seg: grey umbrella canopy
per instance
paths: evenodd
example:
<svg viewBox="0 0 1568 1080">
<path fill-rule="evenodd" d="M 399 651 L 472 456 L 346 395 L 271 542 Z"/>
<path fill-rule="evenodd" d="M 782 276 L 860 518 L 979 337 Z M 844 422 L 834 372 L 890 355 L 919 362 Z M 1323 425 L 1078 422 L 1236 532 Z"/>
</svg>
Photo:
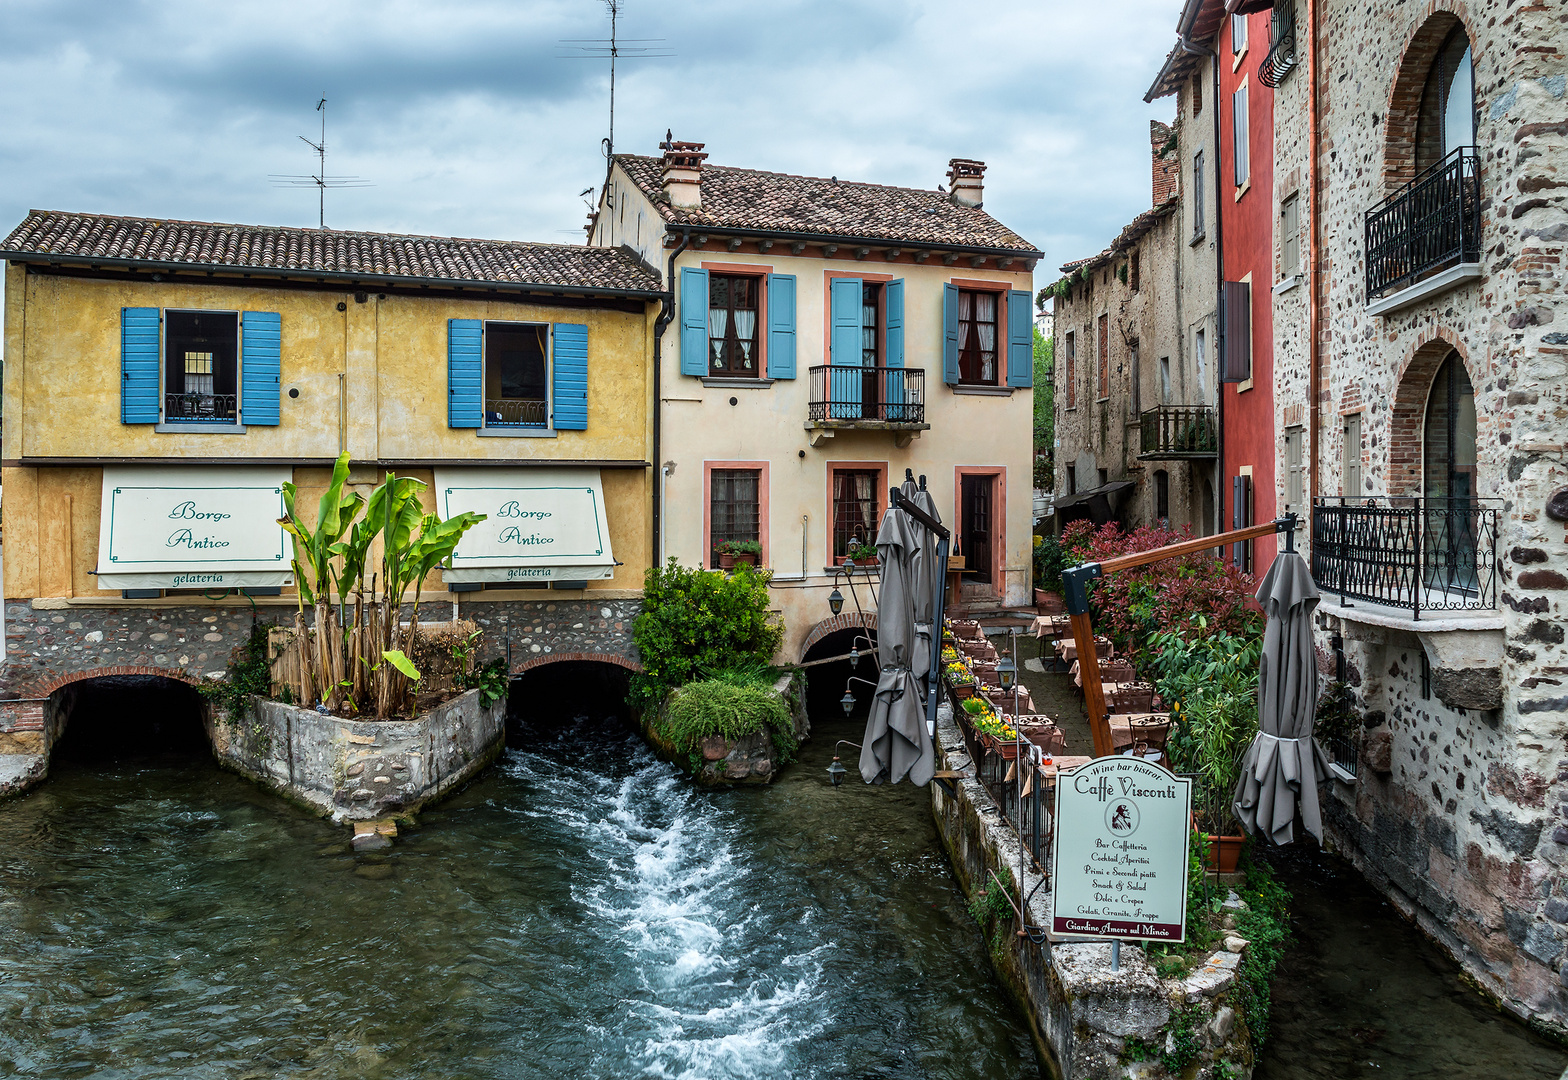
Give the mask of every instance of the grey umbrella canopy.
<svg viewBox="0 0 1568 1080">
<path fill-rule="evenodd" d="M 910 666 L 917 680 L 924 681 L 928 676 L 932 659 L 932 627 L 935 610 L 935 592 L 944 578 L 943 568 L 937 567 L 938 542 L 935 534 L 918 526 L 914 529 L 920 538 L 914 555 L 910 584 L 913 595 L 913 613 L 915 636 Z M 907 479 L 900 489 L 904 497 L 939 523 L 941 519 L 931 494 Z"/>
<path fill-rule="evenodd" d="M 1260 667 L 1258 698 L 1260 728 L 1245 756 L 1233 806 L 1235 816 L 1248 832 L 1268 836 L 1275 844 L 1288 844 L 1294 840 L 1298 800 L 1302 827 L 1321 842 L 1322 828 L 1317 785 L 1330 776 L 1325 755 L 1311 735 L 1319 686 L 1311 617 L 1321 598 L 1304 560 L 1293 551 L 1278 554 L 1255 595 L 1267 616 Z"/>
<path fill-rule="evenodd" d="M 916 642 L 912 577 L 914 557 L 923 531 L 902 510 L 889 509 L 884 515 L 876 538 L 882 578 L 877 621 L 878 657 L 882 664 L 863 742 L 859 766 L 861 775 L 868 783 L 897 782 L 906 778 L 916 785 L 925 786 L 934 774 L 935 748 L 927 733 L 918 684 L 910 668 L 912 650 Z"/>
</svg>

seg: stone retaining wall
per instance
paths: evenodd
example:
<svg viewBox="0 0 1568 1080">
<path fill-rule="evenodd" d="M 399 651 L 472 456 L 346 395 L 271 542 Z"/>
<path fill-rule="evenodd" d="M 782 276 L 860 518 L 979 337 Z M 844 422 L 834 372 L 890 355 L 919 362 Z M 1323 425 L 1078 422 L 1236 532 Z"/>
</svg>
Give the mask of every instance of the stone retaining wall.
<svg viewBox="0 0 1568 1080">
<path fill-rule="evenodd" d="M 345 719 L 255 697 L 246 719 L 237 725 L 222 717 L 212 719 L 209 729 L 214 752 L 220 763 L 334 820 L 369 820 L 400 813 L 412 813 L 470 779 L 499 755 L 504 745 L 505 699 L 483 709 L 477 689 L 460 695 L 415 720 L 382 722 Z"/>
<path fill-rule="evenodd" d="M 1183 1074 L 1188 1079 L 1214 1077 L 1216 1064 L 1223 1060 L 1239 1070 L 1231 1075 L 1250 1078 L 1253 1053 L 1250 1035 L 1231 999 L 1242 954 L 1218 950 L 1205 965 L 1181 979 L 1162 979 L 1153 970 L 1141 948 L 1128 942 L 1120 950 L 1120 971 L 1111 971 L 1109 942 L 1035 943 L 1011 933 L 1016 924 L 1006 919 L 1007 945 L 990 953 L 1000 981 L 1025 1014 L 1039 1053 L 1063 1080 L 1162 1080 L 1169 1075 L 1158 1060 L 1123 1061 L 1132 1038 L 1163 1049 L 1169 1026 L 1177 1010 L 1198 1010 L 1196 1025 L 1203 1047 L 1196 1063 Z M 958 780 L 954 795 L 932 783 L 933 813 L 959 883 L 966 896 L 995 885 L 989 876 L 994 870 L 1014 893 L 1026 897 L 1030 925 L 1049 926 L 1050 896 L 1031 868 L 1018 881 L 1022 845 L 983 786 L 973 778 Z M 948 705 L 940 707 L 937 733 L 939 769 L 973 771 Z"/>
</svg>

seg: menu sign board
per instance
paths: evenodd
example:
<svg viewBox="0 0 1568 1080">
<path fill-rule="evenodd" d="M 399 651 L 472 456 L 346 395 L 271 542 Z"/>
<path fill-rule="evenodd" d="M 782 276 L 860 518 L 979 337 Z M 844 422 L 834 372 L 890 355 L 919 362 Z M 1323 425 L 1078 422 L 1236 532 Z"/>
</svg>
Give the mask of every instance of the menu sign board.
<svg viewBox="0 0 1568 1080">
<path fill-rule="evenodd" d="M 1105 937 L 1173 942 L 1184 941 L 1190 831 L 1191 781 L 1176 777 L 1156 763 L 1132 756 L 1107 756 L 1059 775 L 1056 794 L 1056 836 L 1052 872 L 1052 932 L 1064 936 Z"/>
</svg>

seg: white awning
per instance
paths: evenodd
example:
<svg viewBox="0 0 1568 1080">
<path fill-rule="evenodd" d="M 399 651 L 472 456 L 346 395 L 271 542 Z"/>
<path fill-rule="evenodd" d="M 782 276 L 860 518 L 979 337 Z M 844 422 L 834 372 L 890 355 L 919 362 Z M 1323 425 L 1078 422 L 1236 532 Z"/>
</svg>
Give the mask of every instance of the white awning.
<svg viewBox="0 0 1568 1080">
<path fill-rule="evenodd" d="M 112 467 L 104 467 L 97 579 L 100 589 L 221 589 L 274 587 L 291 584 L 291 543 L 276 521 L 283 513 L 281 485 L 293 474 L 289 467 Z"/>
<path fill-rule="evenodd" d="M 487 515 L 485 520 L 465 533 L 442 580 L 449 583 L 610 579 L 614 573 L 615 560 L 612 553 L 599 469 L 542 467 L 519 469 L 475 468 L 434 469 L 437 512 L 443 519 L 468 510 Z"/>
</svg>

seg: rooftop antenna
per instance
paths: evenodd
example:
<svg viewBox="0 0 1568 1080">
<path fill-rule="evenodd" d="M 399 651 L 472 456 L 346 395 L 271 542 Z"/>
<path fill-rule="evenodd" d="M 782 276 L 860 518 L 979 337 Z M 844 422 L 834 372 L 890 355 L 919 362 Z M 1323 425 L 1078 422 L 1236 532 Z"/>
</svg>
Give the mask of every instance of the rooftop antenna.
<svg viewBox="0 0 1568 1080">
<path fill-rule="evenodd" d="M 674 51 L 663 46 L 664 38 L 632 39 L 620 39 L 618 35 L 618 20 L 626 5 L 626 0 L 602 0 L 610 15 L 611 33 L 609 39 L 564 39 L 559 43 L 564 50 L 560 55 L 572 58 L 601 59 L 608 58 L 610 62 L 609 134 L 601 143 L 607 160 L 614 157 L 614 119 L 616 66 L 618 60 L 667 57 L 675 55 Z M 636 43 L 627 46 L 623 41 Z"/>
<path fill-rule="evenodd" d="M 324 229 L 324 191 L 329 188 L 366 187 L 374 185 L 358 177 L 333 177 L 328 175 L 325 168 L 327 149 L 325 136 L 327 99 L 323 94 L 315 109 L 321 116 L 321 127 L 320 142 L 313 141 L 303 136 L 298 137 L 318 154 L 318 173 L 310 175 L 294 175 L 274 174 L 269 177 L 274 184 L 280 186 L 315 186 L 318 190 L 318 226 Z"/>
</svg>

